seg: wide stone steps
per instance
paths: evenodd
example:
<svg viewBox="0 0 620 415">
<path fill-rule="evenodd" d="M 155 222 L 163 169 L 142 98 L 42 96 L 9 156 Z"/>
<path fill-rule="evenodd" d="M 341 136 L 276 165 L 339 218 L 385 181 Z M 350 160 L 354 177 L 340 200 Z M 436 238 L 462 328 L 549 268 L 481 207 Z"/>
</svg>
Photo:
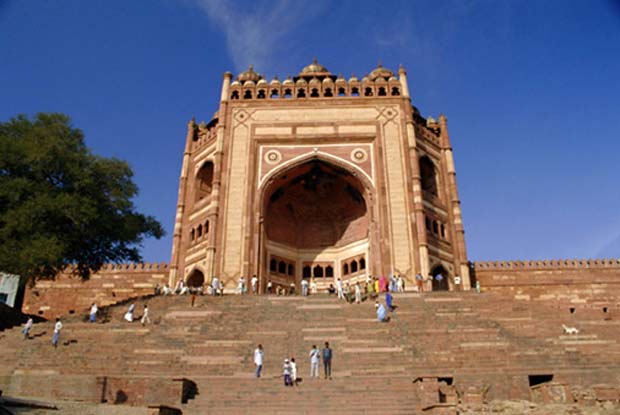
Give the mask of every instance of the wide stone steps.
<svg viewBox="0 0 620 415">
<path fill-rule="evenodd" d="M 185 414 L 224 413 L 410 413 L 416 402 L 411 381 L 418 376 L 480 376 L 512 373 L 524 378 L 533 373 L 571 373 L 577 370 L 602 371 L 620 371 L 619 322 L 605 319 L 601 313 L 569 312 L 568 307 L 555 309 L 542 303 L 509 301 L 494 294 L 451 293 L 395 294 L 396 309 L 389 324 L 376 322 L 373 302 L 354 305 L 339 302 L 333 297 L 277 297 L 255 296 L 197 297 L 196 307 L 190 307 L 188 297 L 155 297 L 147 300 L 153 324 L 127 323 L 122 318 L 129 305 L 112 307 L 104 312 L 103 324 L 83 322 L 84 316 L 73 316 L 64 320 L 60 346 L 54 350 L 50 344 L 53 323 L 34 324 L 31 339 L 23 340 L 19 327 L 0 335 L 0 348 L 13 358 L 0 368 L 0 387 L 7 391 L 48 393 L 38 378 L 54 376 L 57 396 L 65 378 L 67 385 L 98 377 L 141 378 L 169 381 L 176 378 L 187 378 L 196 383 L 199 394 L 182 407 Z M 308 353 L 312 343 L 321 347 L 328 340 L 334 350 L 333 381 L 308 379 L 309 368 Z M 299 375 L 305 379 L 298 388 L 284 388 L 281 377 L 282 360 L 293 356 L 297 359 Z M 265 347 L 264 379 L 254 379 L 252 353 L 258 342 Z M 579 335 L 564 335 L 562 324 L 579 327 Z M 136 300 L 135 319 L 139 318 L 145 300 Z"/>
</svg>

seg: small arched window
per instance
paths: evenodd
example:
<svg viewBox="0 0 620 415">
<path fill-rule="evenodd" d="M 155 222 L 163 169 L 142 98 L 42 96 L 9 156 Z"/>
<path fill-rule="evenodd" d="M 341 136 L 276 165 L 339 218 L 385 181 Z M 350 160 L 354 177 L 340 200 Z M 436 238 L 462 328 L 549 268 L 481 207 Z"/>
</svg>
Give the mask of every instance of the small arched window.
<svg viewBox="0 0 620 415">
<path fill-rule="evenodd" d="M 392 96 L 400 96 L 400 92 L 398 87 L 393 87 L 391 93 Z"/>
<path fill-rule="evenodd" d="M 332 97 L 333 95 L 331 88 L 326 88 L 324 92 L 324 96 L 327 97 Z"/>
<path fill-rule="evenodd" d="M 243 98 L 246 99 L 252 99 L 252 91 L 250 90 L 246 90 L 244 93 Z"/>
<path fill-rule="evenodd" d="M 346 96 L 346 92 L 345 88 L 342 87 L 338 89 L 338 96 L 341 97 Z"/>
<path fill-rule="evenodd" d="M 299 89 L 297 92 L 297 97 L 300 98 L 304 98 L 306 97 L 305 90 L 303 89 Z"/>
<path fill-rule="evenodd" d="M 286 268 L 286 263 L 284 261 L 280 261 L 278 265 L 278 273 L 282 274 L 286 274 L 287 266 Z"/>
<path fill-rule="evenodd" d="M 318 277 L 319 278 L 323 277 L 323 268 L 319 265 L 318 265 L 314 267 L 313 272 L 314 277 Z"/>
<path fill-rule="evenodd" d="M 203 231 L 202 225 L 199 225 L 197 228 L 197 238 L 200 238 L 202 235 L 202 229 Z"/>
<path fill-rule="evenodd" d="M 276 272 L 277 267 L 277 263 L 276 259 L 273 259 L 273 257 L 270 261 L 270 265 L 269 267 L 270 271 L 275 272 Z"/>
<path fill-rule="evenodd" d="M 333 267 L 331 266 L 327 266 L 325 269 L 325 273 L 326 277 L 333 277 Z"/>
<path fill-rule="evenodd" d="M 359 88 L 355 87 L 354 86 L 351 90 L 351 96 L 352 96 L 356 97 L 360 95 L 359 92 Z"/>
<path fill-rule="evenodd" d="M 206 161 L 202 166 L 198 172 L 196 179 L 197 190 L 196 193 L 196 201 L 200 200 L 211 194 L 214 170 L 214 164 L 210 161 Z"/>
<path fill-rule="evenodd" d="M 351 273 L 354 273 L 358 271 L 358 264 L 356 260 L 353 260 L 351 263 Z"/>
<path fill-rule="evenodd" d="M 314 88 L 311 91 L 310 97 L 319 97 L 319 94 L 318 89 Z"/>
<path fill-rule="evenodd" d="M 193 229 L 191 229 L 190 234 L 190 239 L 192 242 L 195 238 L 195 230 Z"/>
<path fill-rule="evenodd" d="M 231 100 L 238 100 L 239 98 L 239 91 L 233 91 L 231 95 Z"/>
<path fill-rule="evenodd" d="M 362 257 L 359 261 L 359 266 L 360 270 L 364 270 L 366 268 L 365 259 L 363 258 Z"/>
<path fill-rule="evenodd" d="M 385 96 L 387 95 L 385 87 L 380 87 L 378 91 L 378 96 Z"/>
<path fill-rule="evenodd" d="M 294 276 L 294 265 L 290 264 L 288 266 L 288 275 L 290 276 Z"/>
<path fill-rule="evenodd" d="M 291 89 L 286 89 L 284 92 L 284 98 L 292 98 L 292 93 Z"/>
<path fill-rule="evenodd" d="M 310 278 L 311 276 L 311 270 L 310 266 L 306 266 L 304 267 L 303 268 L 303 272 L 302 274 L 303 278 Z"/>
<path fill-rule="evenodd" d="M 364 96 L 371 96 L 373 95 L 372 88 L 370 87 L 366 87 L 364 92 Z"/>
<path fill-rule="evenodd" d="M 445 238 L 445 227 L 443 223 L 440 226 L 440 233 L 442 238 Z"/>
<path fill-rule="evenodd" d="M 438 227 L 438 223 L 435 219 L 433 222 L 433 233 L 438 234 L 439 232 Z"/>
<path fill-rule="evenodd" d="M 438 193 L 437 188 L 437 182 L 436 171 L 435 166 L 428 156 L 422 156 L 419 161 L 419 165 L 421 180 L 422 190 L 433 196 L 437 196 Z"/>
<path fill-rule="evenodd" d="M 276 89 L 274 89 L 271 91 L 270 98 L 278 98 L 279 96 L 278 90 Z"/>
<path fill-rule="evenodd" d="M 262 89 L 258 91 L 257 98 L 260 99 L 265 99 L 266 97 L 266 91 Z"/>
<path fill-rule="evenodd" d="M 425 217 L 425 223 L 426 229 L 427 231 L 431 231 L 432 228 L 431 221 L 428 217 Z"/>
<path fill-rule="evenodd" d="M 348 275 L 349 273 L 349 267 L 348 263 L 345 263 L 343 266 L 343 273 L 344 275 Z"/>
<path fill-rule="evenodd" d="M 205 229 L 204 231 L 206 235 L 209 231 L 209 223 L 208 219 L 205 223 L 204 227 Z"/>
</svg>

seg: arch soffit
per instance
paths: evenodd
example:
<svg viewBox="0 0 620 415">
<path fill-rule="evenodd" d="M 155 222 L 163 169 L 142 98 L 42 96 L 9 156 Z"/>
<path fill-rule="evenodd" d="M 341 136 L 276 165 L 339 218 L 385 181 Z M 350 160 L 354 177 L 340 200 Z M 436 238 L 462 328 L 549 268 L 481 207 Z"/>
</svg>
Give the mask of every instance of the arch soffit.
<svg viewBox="0 0 620 415">
<path fill-rule="evenodd" d="M 215 162 L 213 158 L 209 157 L 204 159 L 197 163 L 196 164 L 194 168 L 194 177 L 197 177 L 202 168 L 206 166 L 208 164 L 206 163 L 211 163 L 213 166 L 214 171 L 215 169 Z"/>
<path fill-rule="evenodd" d="M 352 174 L 363 184 L 365 188 L 371 192 L 374 191 L 374 181 L 367 173 L 355 164 L 340 157 L 335 156 L 331 154 L 319 151 L 312 151 L 293 158 L 275 167 L 270 171 L 259 181 L 258 188 L 263 193 L 271 180 L 288 170 L 312 160 L 317 159 L 336 166 L 342 168 Z"/>
<path fill-rule="evenodd" d="M 436 262 L 429 268 L 431 274 L 435 274 L 435 272 L 439 269 L 443 270 L 442 274 L 445 278 L 449 273 L 448 269 L 444 263 L 440 262 Z"/>
<path fill-rule="evenodd" d="M 188 280 L 194 273 L 194 272 L 198 271 L 202 273 L 205 281 L 206 282 L 208 277 L 207 276 L 205 271 L 203 267 L 199 265 L 192 265 L 189 272 L 187 273 L 183 279 L 186 284 Z"/>
</svg>

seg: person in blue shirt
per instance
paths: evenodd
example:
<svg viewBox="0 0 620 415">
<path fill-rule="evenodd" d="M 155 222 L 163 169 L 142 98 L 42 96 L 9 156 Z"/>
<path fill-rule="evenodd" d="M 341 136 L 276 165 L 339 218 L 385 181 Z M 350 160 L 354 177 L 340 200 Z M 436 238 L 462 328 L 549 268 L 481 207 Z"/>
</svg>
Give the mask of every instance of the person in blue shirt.
<svg viewBox="0 0 620 415">
<path fill-rule="evenodd" d="M 393 300 L 393 298 L 390 292 L 386 292 L 385 297 L 386 306 L 390 312 L 394 311 L 395 307 L 394 307 L 392 302 Z"/>
<path fill-rule="evenodd" d="M 378 322 L 388 322 L 389 320 L 386 309 L 384 305 L 377 302 L 375 304 Z"/>
<path fill-rule="evenodd" d="M 333 355 L 332 350 L 329 346 L 329 342 L 325 342 L 325 346 L 323 350 L 322 349 L 322 354 L 324 367 L 324 371 L 325 379 L 327 379 L 327 378 L 331 379 L 331 364 Z"/>
</svg>

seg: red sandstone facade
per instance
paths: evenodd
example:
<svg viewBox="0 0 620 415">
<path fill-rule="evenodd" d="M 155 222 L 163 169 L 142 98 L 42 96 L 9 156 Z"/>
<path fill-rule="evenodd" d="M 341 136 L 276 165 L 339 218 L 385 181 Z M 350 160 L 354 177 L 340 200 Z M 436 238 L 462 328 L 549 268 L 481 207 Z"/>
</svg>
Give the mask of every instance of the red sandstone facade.
<svg viewBox="0 0 620 415">
<path fill-rule="evenodd" d="M 446 284 L 432 289 L 470 289 L 475 280 L 486 290 L 508 294 L 519 300 L 550 300 L 574 304 L 601 298 L 614 299 L 620 291 L 620 260 L 578 260 L 483 262 L 468 263 L 451 147 L 446 117 L 424 119 L 411 102 L 405 69 L 400 68 L 398 78 L 389 70 L 380 66 L 362 79 L 336 77 L 315 61 L 293 79 L 266 81 L 251 68 L 233 80 L 230 72 L 224 75 L 219 111 L 209 123 L 188 122 L 170 264 L 109 264 L 85 282 L 64 273 L 53 282 L 41 281 L 26 291 L 22 311 L 48 318 L 86 311 L 93 301 L 101 306 L 152 293 L 154 285 L 175 284 L 182 278 L 191 285 L 209 283 L 214 275 L 221 277 L 227 291 L 233 291 L 240 276 L 258 275 L 263 292 L 268 279 L 276 285 L 298 285 L 303 278 L 314 278 L 320 288 L 339 278 L 353 282 L 371 275 L 398 273 L 406 279 L 408 289 L 415 287 L 414 276 L 419 273 L 426 277 L 440 272 L 447 277 Z M 462 276 L 462 286 L 454 286 L 454 276 Z"/>
<path fill-rule="evenodd" d="M 415 274 L 426 276 L 441 272 L 447 279 L 442 289 L 470 289 L 470 283 L 461 213 L 446 117 L 424 119 L 412 104 L 405 70 L 401 67 L 397 78 L 393 72 L 380 66 L 363 79 L 336 77 L 316 61 L 292 79 L 268 81 L 251 68 L 233 80 L 230 72 L 224 75 L 219 110 L 209 123 L 189 121 L 181 176 L 170 271 L 171 285 L 183 277 L 190 285 L 208 282 L 216 274 L 231 291 L 241 276 L 257 275 L 263 290 L 269 278 L 276 285 L 299 284 L 302 279 L 314 277 L 319 286 L 331 284 L 337 278 L 352 282 L 370 275 L 401 274 L 409 287 L 413 287 Z M 462 278 L 462 287 L 455 287 L 453 276 Z"/>
</svg>

